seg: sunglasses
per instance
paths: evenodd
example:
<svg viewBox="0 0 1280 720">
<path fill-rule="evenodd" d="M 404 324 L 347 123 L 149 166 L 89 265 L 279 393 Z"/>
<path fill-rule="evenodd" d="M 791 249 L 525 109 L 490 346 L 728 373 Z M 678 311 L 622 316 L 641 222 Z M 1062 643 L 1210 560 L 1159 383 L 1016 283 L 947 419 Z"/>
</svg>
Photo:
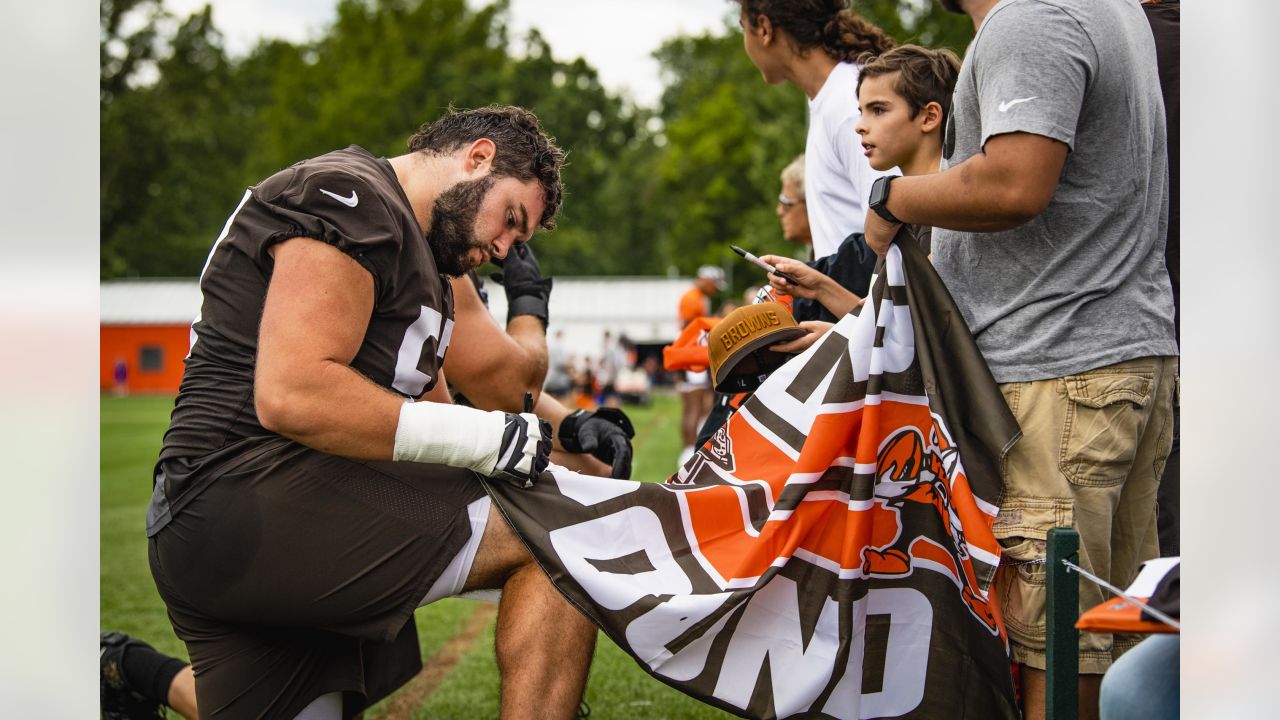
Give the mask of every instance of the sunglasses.
<svg viewBox="0 0 1280 720">
<path fill-rule="evenodd" d="M 790 198 L 780 194 L 778 197 L 778 204 L 785 209 L 789 209 L 797 205 L 804 203 L 804 200 L 798 200 Z"/>
</svg>

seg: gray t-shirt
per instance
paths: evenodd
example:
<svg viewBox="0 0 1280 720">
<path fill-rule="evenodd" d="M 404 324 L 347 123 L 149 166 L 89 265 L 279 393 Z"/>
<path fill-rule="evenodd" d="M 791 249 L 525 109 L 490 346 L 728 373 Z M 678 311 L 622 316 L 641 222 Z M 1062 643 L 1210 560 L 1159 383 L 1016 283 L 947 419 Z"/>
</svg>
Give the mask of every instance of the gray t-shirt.
<svg viewBox="0 0 1280 720">
<path fill-rule="evenodd" d="M 1010 231 L 970 234 L 936 227 L 932 240 L 934 265 L 958 304 L 998 382 L 1026 381 L 1066 376 L 1137 357 L 1178 354 L 1174 335 L 1172 293 L 1163 260 L 1168 191 L 1165 125 L 1152 36 L 1139 5 L 1131 0 L 1003 0 L 990 10 L 963 60 L 944 141 L 944 168 L 978 154 L 991 136 L 1014 132 L 1033 133 L 1066 143 L 1070 149 L 1054 198 L 1038 217 Z"/>
</svg>

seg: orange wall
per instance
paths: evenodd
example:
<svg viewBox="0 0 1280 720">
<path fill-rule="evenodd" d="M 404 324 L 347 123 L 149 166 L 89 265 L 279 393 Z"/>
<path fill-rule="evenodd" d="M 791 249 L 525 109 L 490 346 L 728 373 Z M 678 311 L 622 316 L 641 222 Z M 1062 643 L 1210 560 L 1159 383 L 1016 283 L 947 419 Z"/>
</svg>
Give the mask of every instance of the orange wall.
<svg viewBox="0 0 1280 720">
<path fill-rule="evenodd" d="M 183 360 L 189 349 L 190 325 L 128 325 L 114 326 L 102 325 L 100 329 L 100 388 L 104 390 L 114 389 L 114 367 L 118 359 L 125 360 L 127 367 L 127 386 L 129 392 L 148 393 L 177 393 L 184 368 Z M 162 348 L 162 364 L 159 371 L 141 371 L 141 351 L 144 346 L 157 346 Z"/>
</svg>

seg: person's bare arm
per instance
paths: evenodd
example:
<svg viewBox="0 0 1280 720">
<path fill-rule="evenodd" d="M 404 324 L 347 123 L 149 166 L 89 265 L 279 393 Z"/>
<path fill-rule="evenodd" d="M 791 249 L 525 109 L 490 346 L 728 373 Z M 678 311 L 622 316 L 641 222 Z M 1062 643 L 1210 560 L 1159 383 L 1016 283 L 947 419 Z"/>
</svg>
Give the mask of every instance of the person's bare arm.
<svg viewBox="0 0 1280 720">
<path fill-rule="evenodd" d="M 452 280 L 455 302 L 455 323 L 446 361 L 450 381 L 478 407 L 513 412 L 522 412 L 524 393 L 531 392 L 538 398 L 547 368 L 547 354 L 545 332 L 539 319 L 528 315 L 517 316 L 511 319 L 505 332 L 490 315 L 471 280 L 462 276 Z"/>
<path fill-rule="evenodd" d="M 321 451 L 361 459 L 391 459 L 402 398 L 363 377 L 350 366 L 362 343 L 374 302 L 373 280 L 368 271 L 338 249 L 313 239 L 296 238 L 277 244 L 273 250 L 275 261 L 261 320 L 255 378 L 255 408 L 263 427 Z"/>
<path fill-rule="evenodd" d="M 776 290 L 798 297 L 816 300 L 835 316 L 842 317 L 861 305 L 863 299 L 845 288 L 832 278 L 809 266 L 793 259 L 780 256 L 765 255 L 761 259 L 775 266 L 779 271 L 787 274 L 799 281 L 799 285 L 793 284 L 773 273 L 768 274 L 769 281 Z"/>
<path fill-rule="evenodd" d="M 579 473 L 600 477 L 610 477 L 612 470 L 610 465 L 599 460 L 587 453 L 571 453 L 561 449 L 557 448 L 552 451 L 551 462 Z"/>
<path fill-rule="evenodd" d="M 455 302 L 455 324 L 446 360 L 449 381 L 478 408 L 489 410 L 499 409 L 510 412 L 523 412 L 524 393 L 529 392 L 535 396 L 534 413 L 558 429 L 560 422 L 572 411 L 540 392 L 547 361 L 545 335 L 539 320 L 532 316 L 518 316 L 512 319 L 504 333 L 482 302 L 474 285 L 467 277 L 452 279 Z M 555 447 L 561 448 L 557 439 Z"/>
<path fill-rule="evenodd" d="M 535 414 L 551 423 L 557 434 L 554 447 L 558 450 L 564 450 L 558 436 L 558 432 L 561 422 L 573 411 L 549 395 L 543 394 L 537 398 L 534 410 Z"/>
<path fill-rule="evenodd" d="M 570 409 L 547 394 L 542 394 L 537 401 L 534 411 L 537 416 L 549 421 L 555 429 L 555 442 L 551 460 L 557 464 L 584 474 L 606 477 L 610 475 L 611 466 L 586 453 L 570 453 L 564 449 L 559 437 L 559 430 L 561 422 L 572 413 Z"/>
<path fill-rule="evenodd" d="M 566 455 L 560 432 L 562 423 L 573 411 L 540 392 L 547 365 L 545 334 L 540 318 L 528 315 L 519 315 L 511 319 L 505 332 L 497 324 L 484 306 L 472 282 L 465 277 L 453 281 L 455 301 L 455 324 L 446 362 L 450 382 L 478 408 L 514 412 L 522 411 L 525 392 L 531 392 L 536 399 L 533 413 L 552 424 L 553 448 L 560 452 L 555 462 L 583 472 L 605 475 L 610 473 L 611 467 L 581 453 Z M 616 457 L 617 450 L 608 451 L 591 447 L 590 452 Z M 630 451 L 628 443 L 624 461 L 616 464 L 629 470 Z M 580 426 L 574 426 L 576 436 L 581 432 Z"/>
<path fill-rule="evenodd" d="M 1033 133 L 1015 132 L 995 136 L 989 139 L 980 153 L 940 173 L 898 178 L 892 181 L 887 207 L 894 216 L 904 222 L 969 232 L 994 232 L 1011 229 L 1027 222 L 1041 213 L 1052 199 L 1067 158 L 1068 145 Z M 866 218 L 865 234 L 868 245 L 878 254 L 884 255 L 898 228 L 869 209 Z"/>
<path fill-rule="evenodd" d="M 440 368 L 436 384 L 430 389 L 417 398 L 418 401 L 425 401 L 449 404 L 455 403 L 448 389 L 448 381 L 445 374 L 444 368 Z"/>
<path fill-rule="evenodd" d="M 408 404 L 401 397 L 370 382 L 349 365 L 360 348 L 374 304 L 372 276 L 354 260 L 332 246 L 307 238 L 291 238 L 272 249 L 275 262 L 260 324 L 258 354 L 255 372 L 255 409 L 264 427 L 312 448 L 352 458 L 442 463 L 470 469 L 528 487 L 547 462 L 551 448 L 551 429 L 532 414 L 489 412 L 431 401 L 448 397 L 443 390 L 423 395 L 428 401 Z"/>
</svg>

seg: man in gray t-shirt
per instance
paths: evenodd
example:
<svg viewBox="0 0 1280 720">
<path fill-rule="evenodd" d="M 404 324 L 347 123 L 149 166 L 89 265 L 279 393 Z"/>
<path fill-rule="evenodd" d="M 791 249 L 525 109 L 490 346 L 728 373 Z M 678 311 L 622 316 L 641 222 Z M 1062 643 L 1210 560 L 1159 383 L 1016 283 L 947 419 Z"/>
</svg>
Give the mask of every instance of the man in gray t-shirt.
<svg viewBox="0 0 1280 720">
<path fill-rule="evenodd" d="M 1003 609 L 1015 661 L 1022 664 L 1027 717 L 1040 716 L 1044 699 L 1044 567 L 1044 537 L 1051 526 L 1074 526 L 1080 531 L 1084 566 L 1121 587 L 1132 581 L 1140 562 L 1156 555 L 1154 496 L 1172 432 L 1172 389 L 1176 372 L 1172 293 L 1163 260 L 1168 189 L 1164 116 L 1151 33 L 1136 0 L 940 0 L 947 9 L 970 15 L 977 31 L 963 63 L 944 140 L 943 173 L 879 181 L 866 222 L 867 244 L 884 253 L 899 222 L 933 225 L 933 262 L 960 308 L 1025 434 L 1005 459 L 1006 496 L 994 529 L 1005 551 L 995 590 Z M 1128 646 L 1108 635 L 1084 633 L 1081 640 L 1081 718 L 1095 717 L 1097 685 L 1110 660 Z M 1081 586 L 1081 605 L 1086 608 L 1105 599 L 1087 582 Z"/>
<path fill-rule="evenodd" d="M 1057 187 L 1046 208 L 1029 222 L 993 234 L 937 228 L 933 262 L 962 310 L 998 382 L 1022 381 L 1058 377 L 1136 357 L 1175 354 L 1171 289 L 1162 257 L 1168 186 L 1163 109 L 1151 42 L 1149 28 L 1141 24 L 1111 22 L 1104 12 L 1072 13 L 1072 6 L 1091 6 L 1092 0 L 999 2 L 965 60 L 955 93 L 943 168 L 954 166 L 979 153 L 991 137 L 1007 133 L 1032 133 L 1059 142 L 1068 152 Z M 1144 21 L 1140 10 L 1133 7 L 1133 21 Z"/>
</svg>

